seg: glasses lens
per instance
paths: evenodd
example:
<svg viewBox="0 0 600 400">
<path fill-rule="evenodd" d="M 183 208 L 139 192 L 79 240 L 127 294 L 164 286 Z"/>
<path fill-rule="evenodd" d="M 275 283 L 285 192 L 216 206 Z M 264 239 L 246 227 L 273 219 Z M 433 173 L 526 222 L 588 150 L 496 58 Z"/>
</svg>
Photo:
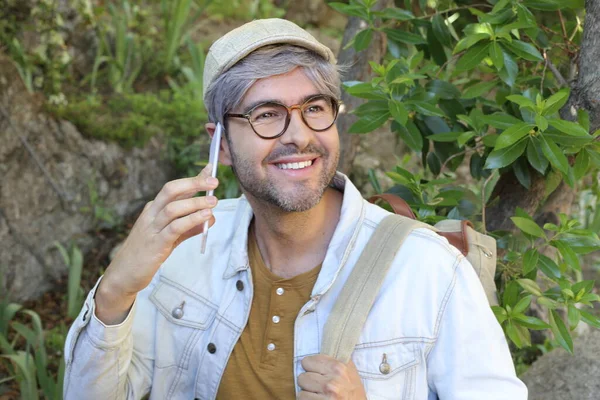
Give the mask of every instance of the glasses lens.
<svg viewBox="0 0 600 400">
<path fill-rule="evenodd" d="M 329 128 L 335 120 L 337 112 L 337 108 L 334 100 L 326 96 L 319 96 L 310 100 L 303 105 L 303 112 L 304 120 L 311 129 L 316 130 L 323 130 Z"/>
<path fill-rule="evenodd" d="M 284 129 L 287 115 L 287 109 L 280 105 L 270 103 L 266 103 L 255 108 L 250 114 L 250 121 L 255 131 L 260 135 L 264 137 L 274 137 L 281 133 Z"/>
</svg>

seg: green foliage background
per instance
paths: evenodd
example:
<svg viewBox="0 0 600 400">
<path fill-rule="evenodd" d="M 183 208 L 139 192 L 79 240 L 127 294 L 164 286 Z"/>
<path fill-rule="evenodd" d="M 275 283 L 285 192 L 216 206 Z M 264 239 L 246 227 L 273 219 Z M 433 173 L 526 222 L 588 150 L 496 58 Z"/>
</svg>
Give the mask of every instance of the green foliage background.
<svg viewBox="0 0 600 400">
<path fill-rule="evenodd" d="M 498 199 L 491 198 L 492 190 L 502 175 L 513 172 L 521 185 L 529 189 L 534 179 L 545 179 L 548 195 L 563 181 L 576 190 L 586 189 L 585 176 L 596 176 L 600 163 L 598 132 L 590 132 L 590 118 L 586 110 L 580 110 L 576 121 L 563 120 L 558 112 L 569 100 L 569 92 L 549 69 L 550 63 L 561 64 L 580 48 L 584 1 L 527 0 L 503 0 L 482 2 L 435 1 L 401 2 L 404 7 L 375 10 L 376 0 L 352 0 L 348 3 L 330 3 L 337 11 L 365 20 L 367 27 L 356 35 L 350 45 L 358 51 L 366 50 L 376 33 L 386 35 L 387 54 L 382 64 L 371 62 L 375 77 L 369 82 L 348 81 L 343 85 L 347 92 L 366 101 L 352 112 L 359 118 L 350 128 L 350 133 L 368 133 L 391 121 L 391 128 L 420 159 L 419 166 L 410 171 L 400 166 L 387 174 L 397 185 L 388 190 L 406 198 L 420 220 L 432 223 L 444 218 L 469 219 L 485 232 L 486 207 Z M 514 347 L 517 360 L 538 348 L 532 346 L 530 330 L 550 330 L 554 339 L 545 346 L 560 346 L 573 353 L 572 331 L 582 322 L 600 329 L 600 321 L 590 310 L 600 299 L 594 292 L 594 281 L 582 279 L 580 256 L 598 250 L 600 243 L 595 230 L 561 213 L 559 225 L 547 223 L 540 227 L 533 217 L 517 207 L 511 219 L 521 235 L 513 235 L 509 232 L 488 232 L 497 238 L 503 256 L 499 261 L 496 278 L 501 304 L 492 309 Z M 455 171 L 468 155 L 472 185 L 456 184 Z M 534 301 L 547 313 L 547 321 L 529 310 Z M 372 174 L 373 186 L 381 191 L 381 185 Z M 597 183 L 590 190 L 597 194 Z"/>
</svg>

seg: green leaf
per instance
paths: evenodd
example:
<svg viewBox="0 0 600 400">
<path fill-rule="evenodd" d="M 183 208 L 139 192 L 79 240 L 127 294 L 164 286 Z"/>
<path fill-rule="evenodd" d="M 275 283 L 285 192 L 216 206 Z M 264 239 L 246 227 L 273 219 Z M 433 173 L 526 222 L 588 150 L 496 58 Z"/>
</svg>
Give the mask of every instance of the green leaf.
<svg viewBox="0 0 600 400">
<path fill-rule="evenodd" d="M 511 88 L 515 85 L 517 77 L 519 70 L 518 66 L 515 60 L 511 54 L 503 49 L 504 67 L 500 70 L 498 72 L 499 77 Z"/>
<path fill-rule="evenodd" d="M 354 39 L 354 48 L 357 52 L 366 49 L 370 44 L 372 40 L 373 34 L 373 30 L 371 29 L 365 29 L 357 34 Z"/>
<path fill-rule="evenodd" d="M 540 138 L 540 142 L 542 151 L 552 165 L 554 167 L 565 174 L 568 173 L 569 166 L 568 161 L 566 157 L 559 147 L 552 141 L 547 139 L 542 135 Z"/>
<path fill-rule="evenodd" d="M 360 119 L 351 126 L 348 131 L 350 133 L 368 133 L 378 128 L 384 124 L 388 120 L 390 116 L 389 112 L 386 114 L 382 114 L 371 117 L 364 117 Z"/>
<path fill-rule="evenodd" d="M 523 272 L 522 270 L 523 275 L 526 275 L 533 271 L 537 266 L 539 258 L 539 252 L 535 249 L 531 249 L 527 250 L 523 257 Z"/>
<path fill-rule="evenodd" d="M 475 34 L 469 35 L 459 41 L 453 51 L 453 54 L 456 54 L 462 51 L 470 48 L 482 40 L 491 38 L 488 33 L 477 33 Z"/>
<path fill-rule="evenodd" d="M 533 221 L 529 219 L 520 217 L 511 217 L 511 219 L 520 230 L 526 233 L 535 237 L 541 238 L 545 238 L 546 236 L 542 228 Z"/>
<path fill-rule="evenodd" d="M 590 136 L 588 132 L 582 127 L 578 124 L 569 121 L 554 119 L 549 120 L 550 125 L 562 132 L 566 134 L 571 136 L 586 137 Z"/>
<path fill-rule="evenodd" d="M 398 42 L 407 44 L 412 45 L 426 44 L 427 40 L 420 35 L 414 33 L 408 32 L 399 29 L 387 28 L 382 29 L 387 35 L 388 39 Z"/>
<path fill-rule="evenodd" d="M 544 117 L 540 115 L 535 115 L 535 120 L 537 127 L 538 125 L 539 130 L 543 132 L 544 131 L 548 128 L 548 120 Z"/>
<path fill-rule="evenodd" d="M 582 310 L 579 310 L 581 319 L 585 323 L 598 329 L 600 329 L 600 318 L 594 315 Z"/>
<path fill-rule="evenodd" d="M 546 99 L 544 108 L 541 115 L 551 115 L 557 112 L 565 105 L 568 100 L 570 91 L 567 89 L 562 89 L 547 99 Z"/>
<path fill-rule="evenodd" d="M 485 168 L 488 169 L 495 169 L 504 167 L 512 163 L 525 151 L 527 144 L 527 140 L 522 140 L 509 147 L 503 148 L 499 150 L 495 150 L 490 153 L 486 161 Z"/>
<path fill-rule="evenodd" d="M 433 105 L 429 103 L 422 101 L 411 101 L 406 103 L 412 106 L 415 111 L 427 116 L 438 116 L 443 117 L 446 115 L 442 111 Z"/>
<path fill-rule="evenodd" d="M 529 295 L 524 297 L 512 308 L 511 313 L 511 317 L 515 315 L 521 314 L 528 308 L 531 303 L 532 297 L 533 296 Z"/>
<path fill-rule="evenodd" d="M 521 107 L 525 108 L 529 108 L 533 110 L 535 110 L 536 106 L 533 101 L 526 97 L 521 95 L 511 95 L 506 97 L 506 99 L 512 102 L 517 104 Z"/>
<path fill-rule="evenodd" d="M 461 93 L 456 86 L 449 82 L 444 80 L 434 80 L 428 82 L 425 88 L 428 92 L 439 96 L 439 98 L 449 100 L 459 98 L 461 97 Z"/>
<path fill-rule="evenodd" d="M 519 158 L 512 164 L 513 170 L 520 184 L 525 188 L 530 189 L 531 182 L 531 178 L 529 168 L 527 161 L 523 158 Z"/>
<path fill-rule="evenodd" d="M 501 307 L 497 306 L 491 306 L 492 310 L 499 324 L 502 324 L 507 318 L 507 313 L 505 309 Z"/>
<path fill-rule="evenodd" d="M 576 328 L 580 321 L 581 317 L 579 309 L 576 308 L 573 304 L 569 304 L 568 309 L 568 318 L 569 328 L 570 330 L 574 330 Z"/>
<path fill-rule="evenodd" d="M 550 311 L 549 318 L 550 325 L 553 333 L 557 342 L 567 351 L 572 354 L 573 352 L 573 344 L 572 339 L 570 333 L 564 323 L 560 316 L 553 310 Z"/>
<path fill-rule="evenodd" d="M 387 101 L 377 100 L 372 100 L 362 104 L 351 112 L 361 119 L 363 117 L 372 118 L 375 116 L 389 113 L 389 107 Z"/>
<path fill-rule="evenodd" d="M 469 87 L 463 92 L 462 97 L 464 99 L 470 99 L 475 98 L 481 96 L 485 94 L 489 94 L 493 88 L 494 88 L 498 85 L 498 81 L 494 80 L 492 81 L 483 81 Z"/>
<path fill-rule="evenodd" d="M 423 147 L 423 139 L 421 134 L 419 130 L 412 120 L 409 120 L 405 126 L 392 122 L 392 128 L 400 137 L 407 145 L 411 149 L 416 152 L 421 152 Z"/>
<path fill-rule="evenodd" d="M 558 266 L 553 260 L 546 256 L 540 253 L 538 264 L 539 269 L 547 276 L 550 278 L 559 279 L 562 275 Z"/>
<path fill-rule="evenodd" d="M 517 124 L 523 123 L 523 121 L 510 115 L 503 113 L 496 113 L 489 115 L 485 115 L 483 118 L 483 122 L 495 128 L 504 130 L 509 128 Z"/>
<path fill-rule="evenodd" d="M 503 44 L 505 46 L 511 51 L 518 56 L 526 60 L 533 61 L 544 61 L 543 57 L 539 52 L 536 47 L 528 43 L 518 40 L 513 40 L 512 42 L 504 41 Z"/>
<path fill-rule="evenodd" d="M 499 150 L 513 145 L 528 135 L 535 125 L 523 123 L 519 123 L 507 129 L 503 132 L 499 136 L 496 142 L 495 150 Z"/>
<path fill-rule="evenodd" d="M 588 170 L 590 166 L 590 159 L 587 151 L 582 151 L 577 155 L 574 167 L 574 173 L 576 180 L 580 180 L 584 177 Z"/>
<path fill-rule="evenodd" d="M 517 281 L 520 286 L 529 293 L 530 293 L 537 296 L 541 296 L 542 294 L 541 290 L 536 282 L 530 279 L 518 279 Z"/>
<path fill-rule="evenodd" d="M 549 162 L 544 156 L 541 147 L 540 141 L 536 138 L 530 138 L 527 149 L 527 158 L 531 166 L 543 175 L 544 175 L 547 168 L 548 168 Z"/>
<path fill-rule="evenodd" d="M 452 38 L 447 26 L 446 25 L 443 18 L 440 14 L 436 14 L 431 20 L 434 34 L 440 43 L 446 47 L 450 47 L 452 43 Z"/>
<path fill-rule="evenodd" d="M 587 254 L 596 251 L 600 250 L 600 240 L 595 232 L 589 232 L 588 236 L 576 235 L 565 235 L 559 240 L 572 248 L 571 249 L 577 254 Z"/>
<path fill-rule="evenodd" d="M 591 280 L 583 280 L 572 285 L 572 291 L 576 293 L 582 290 L 586 293 L 590 293 L 593 289 L 595 284 L 595 281 Z"/>
<path fill-rule="evenodd" d="M 539 330 L 550 329 L 550 325 L 544 321 L 535 317 L 523 315 L 517 315 L 513 317 L 513 321 L 518 324 L 523 326 L 529 329 Z"/>
<path fill-rule="evenodd" d="M 578 121 L 579 125 L 589 132 L 590 130 L 590 118 L 589 113 L 587 110 L 583 109 L 579 109 L 578 112 Z"/>
<path fill-rule="evenodd" d="M 407 21 L 411 20 L 415 18 L 413 14 L 406 10 L 399 8 L 387 8 L 381 11 L 372 13 L 379 16 L 385 19 L 392 19 L 402 21 Z"/>
<path fill-rule="evenodd" d="M 381 91 L 380 87 L 375 87 L 369 82 L 365 82 L 351 81 L 349 82 L 344 82 L 344 88 L 347 93 L 353 96 L 366 99 L 387 99 L 387 95 Z"/>
<path fill-rule="evenodd" d="M 448 57 L 444 48 L 444 46 L 438 39 L 435 34 L 432 26 L 429 26 L 427 30 L 427 46 L 430 56 L 437 65 L 442 66 L 446 64 L 448 60 Z"/>
<path fill-rule="evenodd" d="M 499 70 L 503 68 L 504 66 L 504 55 L 502 51 L 501 47 L 499 43 L 495 41 L 492 41 L 489 50 L 489 55 L 493 63 L 496 67 Z"/>
<path fill-rule="evenodd" d="M 351 16 L 355 16 L 363 19 L 368 21 L 368 16 L 367 11 L 364 6 L 351 5 L 337 2 L 328 3 L 328 6 L 341 13 Z"/>
<path fill-rule="evenodd" d="M 565 263 L 572 268 L 576 270 L 581 271 L 581 266 L 577 255 L 570 246 L 569 246 L 563 242 L 559 241 L 553 241 L 551 244 L 555 246 L 559 251 Z"/>
<path fill-rule="evenodd" d="M 390 100 L 388 104 L 390 112 L 393 118 L 402 125 L 406 124 L 408 120 L 408 112 L 402 103 L 398 101 L 394 100 Z"/>
<path fill-rule="evenodd" d="M 523 327 L 518 326 L 514 325 L 512 321 L 509 321 L 506 327 L 506 332 L 509 337 L 518 348 L 522 348 L 522 347 L 530 345 L 530 334 L 528 330 Z"/>
<path fill-rule="evenodd" d="M 488 50 L 490 45 L 489 41 L 485 43 L 479 43 L 467 50 L 465 54 L 459 60 L 456 65 L 456 72 L 463 72 L 471 70 L 478 66 L 484 58 L 488 55 Z"/>
</svg>

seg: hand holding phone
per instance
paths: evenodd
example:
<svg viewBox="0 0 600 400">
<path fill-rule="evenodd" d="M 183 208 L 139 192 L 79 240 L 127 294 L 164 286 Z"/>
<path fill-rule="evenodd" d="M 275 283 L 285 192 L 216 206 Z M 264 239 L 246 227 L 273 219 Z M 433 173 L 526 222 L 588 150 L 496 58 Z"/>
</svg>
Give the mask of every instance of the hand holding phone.
<svg viewBox="0 0 600 400">
<path fill-rule="evenodd" d="M 218 163 L 220 146 L 222 133 L 222 126 L 220 122 L 218 122 L 210 146 L 209 163 L 211 166 L 211 177 L 216 178 L 217 172 Z M 209 226 L 209 222 L 205 220 L 201 240 L 201 253 L 204 254 L 205 252 L 208 233 Z M 214 194 L 214 190 L 212 189 L 206 192 L 206 196 L 211 196 Z"/>
</svg>

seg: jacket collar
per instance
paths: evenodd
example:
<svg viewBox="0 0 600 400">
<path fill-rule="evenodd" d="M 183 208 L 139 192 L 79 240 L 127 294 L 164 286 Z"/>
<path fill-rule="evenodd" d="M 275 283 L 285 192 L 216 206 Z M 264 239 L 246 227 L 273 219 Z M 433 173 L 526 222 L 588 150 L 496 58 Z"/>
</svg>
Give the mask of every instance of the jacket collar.
<svg viewBox="0 0 600 400">
<path fill-rule="evenodd" d="M 343 199 L 340 218 L 331 240 L 318 278 L 312 293 L 312 297 L 320 296 L 328 290 L 336 279 L 339 272 L 344 265 L 352 249 L 364 217 L 365 209 L 362 196 L 358 190 L 344 174 L 336 172 L 331 186 L 343 192 Z M 237 223 L 231 244 L 231 250 L 227 267 L 223 275 L 224 280 L 235 276 L 238 272 L 249 269 L 249 262 L 247 250 L 248 230 L 253 214 L 251 206 L 243 195 L 239 203 L 235 220 Z"/>
</svg>

